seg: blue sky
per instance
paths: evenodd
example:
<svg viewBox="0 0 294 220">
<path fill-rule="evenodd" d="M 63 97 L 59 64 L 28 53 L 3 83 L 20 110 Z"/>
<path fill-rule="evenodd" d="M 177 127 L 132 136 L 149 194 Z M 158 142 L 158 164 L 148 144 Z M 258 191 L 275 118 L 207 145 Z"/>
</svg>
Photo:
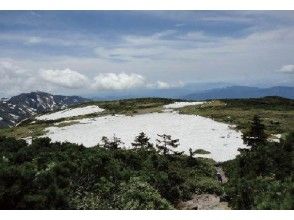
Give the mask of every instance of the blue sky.
<svg viewBox="0 0 294 220">
<path fill-rule="evenodd" d="M 55 93 L 72 94 L 95 94 L 106 91 L 117 92 L 141 88 L 146 89 L 162 89 L 182 87 L 191 82 L 200 83 L 221 82 L 232 84 L 263 87 L 281 85 L 294 86 L 294 11 L 288 11 L 0 11 L 0 18 L 0 96 L 8 96 L 23 92 L 35 90 L 42 90 Z"/>
</svg>

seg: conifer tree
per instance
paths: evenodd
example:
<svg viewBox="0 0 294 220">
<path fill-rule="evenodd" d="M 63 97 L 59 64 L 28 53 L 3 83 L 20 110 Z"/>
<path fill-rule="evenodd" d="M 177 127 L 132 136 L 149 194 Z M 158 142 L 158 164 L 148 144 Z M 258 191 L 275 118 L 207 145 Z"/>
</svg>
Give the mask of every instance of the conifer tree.
<svg viewBox="0 0 294 220">
<path fill-rule="evenodd" d="M 266 143 L 267 137 L 264 131 L 265 126 L 262 123 L 258 115 L 255 115 L 251 123 L 251 124 L 250 128 L 248 132 L 244 133 L 243 138 L 244 143 L 250 146 L 255 147 L 262 144 Z"/>
<path fill-rule="evenodd" d="M 141 148 L 146 150 L 150 150 L 153 149 L 153 144 L 149 142 L 150 138 L 148 138 L 144 132 L 141 132 L 135 139 L 133 143 L 132 144 L 133 147 L 136 148 Z"/>
<path fill-rule="evenodd" d="M 157 144 L 156 145 L 157 148 L 159 152 L 161 152 L 165 155 L 172 151 L 174 152 L 170 147 L 175 149 L 176 148 L 179 146 L 179 139 L 173 139 L 172 140 L 171 135 L 167 135 L 165 134 L 161 135 L 157 134 L 160 139 L 156 139 Z"/>
<path fill-rule="evenodd" d="M 120 148 L 119 146 L 122 144 L 125 144 L 120 140 L 122 139 L 118 138 L 114 135 L 112 139 L 113 140 L 109 140 L 109 138 L 108 138 L 104 136 L 103 136 L 101 140 L 103 144 L 101 145 L 104 147 L 111 150 L 116 150 Z"/>
</svg>

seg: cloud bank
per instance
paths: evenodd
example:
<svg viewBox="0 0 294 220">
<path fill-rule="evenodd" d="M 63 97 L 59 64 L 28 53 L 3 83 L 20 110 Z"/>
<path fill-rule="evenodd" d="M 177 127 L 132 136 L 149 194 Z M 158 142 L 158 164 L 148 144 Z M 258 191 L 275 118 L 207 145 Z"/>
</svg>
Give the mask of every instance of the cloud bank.
<svg viewBox="0 0 294 220">
<path fill-rule="evenodd" d="M 17 65 L 17 63 L 10 59 L 3 59 L 5 60 L 0 60 L 0 94 L 2 97 L 8 95 L 17 93 L 27 91 L 33 87 L 37 84 L 34 78 L 26 69 L 21 67 Z"/>
<path fill-rule="evenodd" d="M 92 84 L 92 88 L 98 90 L 121 90 L 135 88 L 144 85 L 145 81 L 144 77 L 138 74 L 130 73 L 132 74 L 120 73 L 119 74 L 113 73 L 104 73 L 106 74 L 101 74 L 97 75 L 94 79 L 94 83 Z"/>
<path fill-rule="evenodd" d="M 80 73 L 67 68 L 68 69 L 60 70 L 40 70 L 40 75 L 42 79 L 53 84 L 63 87 L 69 88 L 71 89 L 82 88 L 86 86 L 88 81 L 88 78 L 84 75 Z"/>
<path fill-rule="evenodd" d="M 123 72 L 119 73 L 100 73 L 89 77 L 84 74 L 69 68 L 61 69 L 39 69 L 37 76 L 33 71 L 29 71 L 13 60 L 12 59 L 0 60 L 0 76 L 2 80 L 0 80 L 0 89 L 1 87 L 0 97 L 14 95 L 24 92 L 28 92 L 36 90 L 41 90 L 49 92 L 53 92 L 60 89 L 71 90 L 75 89 L 93 91 L 104 91 L 127 90 L 136 88 L 157 89 L 166 89 L 183 86 L 183 82 L 172 83 L 158 80 L 158 81 L 153 82 L 145 78 L 143 75 L 135 73 L 127 73 Z"/>
</svg>

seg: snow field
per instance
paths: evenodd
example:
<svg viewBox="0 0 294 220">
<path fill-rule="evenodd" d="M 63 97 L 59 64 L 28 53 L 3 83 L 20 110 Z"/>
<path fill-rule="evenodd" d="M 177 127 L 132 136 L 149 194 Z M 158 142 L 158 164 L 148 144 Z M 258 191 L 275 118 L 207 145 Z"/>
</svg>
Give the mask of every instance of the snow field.
<svg viewBox="0 0 294 220">
<path fill-rule="evenodd" d="M 47 114 L 40 116 L 36 117 L 37 120 L 56 120 L 58 119 L 70 117 L 84 115 L 95 113 L 98 113 L 104 111 L 104 109 L 94 105 L 90 106 L 75 108 L 71 108 L 53 113 Z"/>
<path fill-rule="evenodd" d="M 59 127 L 50 127 L 46 129 L 47 133 L 46 135 L 54 141 L 68 141 L 73 143 L 82 144 L 87 147 L 92 147 L 98 144 L 101 140 L 102 136 L 106 136 L 110 138 L 114 136 L 119 137 L 125 143 L 125 147 L 130 147 L 136 136 L 142 131 L 146 133 L 150 140 L 154 145 L 158 134 L 166 134 L 171 135 L 173 139 L 179 139 L 180 145 L 177 150 L 184 151 L 188 155 L 190 147 L 194 150 L 201 148 L 212 153 L 203 157 L 210 157 L 217 161 L 224 161 L 232 159 L 239 153 L 237 149 L 247 147 L 243 143 L 241 136 L 241 132 L 236 131 L 232 129 L 226 124 L 217 122 L 207 118 L 199 116 L 179 114 L 175 112 L 165 112 L 163 113 L 151 113 L 131 116 L 121 115 L 110 116 L 110 115 L 92 118 L 87 118 L 79 120 L 80 123 L 58 128 Z M 69 115 L 68 113 L 60 114 L 59 116 Z M 57 118 L 52 116 L 49 118 Z"/>
</svg>

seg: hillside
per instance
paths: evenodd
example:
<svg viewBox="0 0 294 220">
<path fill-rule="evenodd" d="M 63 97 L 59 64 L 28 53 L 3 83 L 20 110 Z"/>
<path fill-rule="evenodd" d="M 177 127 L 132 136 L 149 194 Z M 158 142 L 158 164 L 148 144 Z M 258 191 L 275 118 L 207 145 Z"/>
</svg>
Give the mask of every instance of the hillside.
<svg viewBox="0 0 294 220">
<path fill-rule="evenodd" d="M 293 141 L 294 100 L 277 97 L 265 97 L 248 99 L 228 99 L 199 102 L 185 102 L 178 100 L 155 98 L 147 98 L 112 101 L 90 101 L 66 109 L 48 113 L 34 117 L 15 127 L 0 130 L 0 146 L 2 159 L 0 173 L 3 185 L 0 198 L 0 208 L 33 209 L 161 209 L 188 208 L 199 209 L 204 208 L 208 198 L 213 199 L 211 208 L 217 208 L 224 203 L 235 209 L 291 209 L 291 160 Z M 253 126 L 251 121 L 255 115 L 259 115 L 266 135 L 260 148 L 250 150 L 244 141 L 244 135 Z M 229 180 L 224 182 L 218 180 L 218 171 L 223 167 Z M 259 193 L 254 193 L 248 189 L 247 185 L 241 185 L 247 180 L 250 187 Z M 241 165 L 240 160 L 246 165 L 245 170 Z M 280 139 L 271 140 L 279 134 Z M 279 199 L 272 202 L 277 194 Z M 251 199 L 247 202 L 247 194 Z M 180 206 L 184 204 L 191 204 L 188 206 Z"/>
<path fill-rule="evenodd" d="M 53 95 L 48 93 L 40 92 L 33 92 L 29 93 L 25 93 L 15 96 L 14 96 L 9 99 L 0 99 L 0 128 L 3 127 L 14 126 L 18 123 L 25 119 L 29 118 L 35 115 L 57 110 L 62 109 L 78 104 L 85 102 L 90 100 L 77 96 L 69 96 Z"/>
<path fill-rule="evenodd" d="M 237 209 L 293 209 L 291 197 L 293 179 L 292 170 L 293 141 L 292 124 L 294 112 L 293 100 L 276 97 L 266 97 L 259 99 L 218 100 L 207 102 L 175 102 L 163 99 L 143 99 L 85 103 L 70 109 L 75 110 L 95 105 L 103 106 L 104 111 L 88 115 L 81 115 L 53 120 L 49 117 L 59 112 L 68 115 L 67 111 L 59 111 L 49 114 L 42 120 L 32 121 L 13 128 L 5 129 L 1 135 L 19 137 L 22 133 L 31 136 L 32 132 L 39 131 L 30 145 L 25 141 L 7 137 L 0 137 L 1 160 L 0 173 L 1 179 L 0 208 L 11 209 L 176 209 L 228 208 L 220 204 L 230 204 L 229 208 Z M 151 136 L 140 133 L 126 146 L 122 146 L 121 132 L 112 138 L 105 137 L 98 143 L 91 147 L 73 142 L 69 138 L 64 142 L 37 137 L 46 133 L 44 129 L 51 126 L 58 130 L 58 134 L 76 127 L 78 132 L 71 137 L 79 139 L 91 132 L 85 129 L 89 125 L 91 129 L 100 128 L 99 132 L 94 131 L 87 139 L 98 136 L 110 127 L 112 131 L 117 128 L 116 120 L 124 115 L 129 120 L 122 122 L 123 130 L 128 131 L 134 129 L 128 122 L 138 117 L 152 116 L 145 123 L 161 127 L 169 123 L 159 121 L 154 115 L 168 115 L 170 123 L 174 123 L 170 131 L 187 133 L 191 137 L 195 137 L 194 144 L 203 136 L 207 140 L 200 145 L 205 149 L 206 144 L 213 144 L 215 149 L 220 150 L 219 154 L 234 147 L 227 145 L 222 146 L 219 141 L 223 140 L 228 144 L 230 139 L 244 141 L 233 136 L 234 127 L 230 127 L 230 136 L 220 135 L 215 131 L 226 131 L 221 127 L 216 127 L 213 120 L 198 116 L 211 117 L 215 120 L 234 124 L 244 132 L 254 130 L 255 123 L 250 122 L 257 112 L 260 116 L 267 136 L 263 138 L 262 145 L 252 148 L 243 148 L 235 159 L 218 163 L 211 159 L 201 157 L 199 154 L 208 155 L 208 151 L 191 147 L 188 153 L 183 152 L 179 144 L 183 139 L 168 141 L 161 140 L 154 145 Z M 283 132 L 283 138 L 276 142 L 268 142 L 267 135 Z M 222 166 L 229 178 L 224 183 L 218 179 L 218 173 Z M 215 126 L 206 131 L 205 125 L 191 119 L 203 119 Z M 178 130 L 177 124 L 201 127 L 196 133 L 191 129 L 182 127 Z M 190 116 L 188 121 L 179 122 L 169 116 L 183 118 Z M 111 119 L 102 125 L 98 120 L 105 120 Z M 171 108 L 182 112 L 170 112 Z M 209 132 L 214 133 L 214 138 L 209 136 Z M 139 128 L 146 128 L 142 123 Z"/>
</svg>

